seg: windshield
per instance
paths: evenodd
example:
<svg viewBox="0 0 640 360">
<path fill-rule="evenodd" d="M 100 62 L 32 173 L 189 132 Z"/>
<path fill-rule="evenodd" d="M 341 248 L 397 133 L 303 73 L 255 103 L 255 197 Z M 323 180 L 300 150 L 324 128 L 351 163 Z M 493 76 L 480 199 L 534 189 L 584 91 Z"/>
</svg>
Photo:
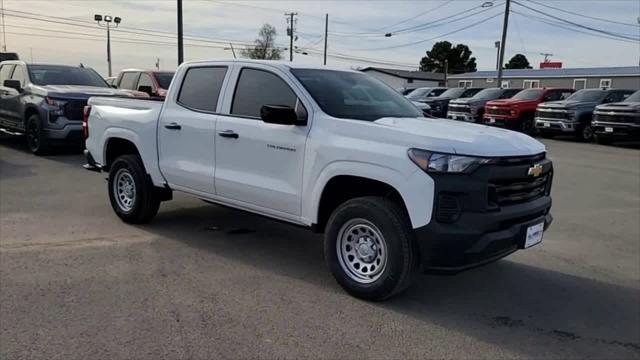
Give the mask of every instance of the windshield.
<svg viewBox="0 0 640 360">
<path fill-rule="evenodd" d="M 604 91 L 595 89 L 584 89 L 576 92 L 567 98 L 566 101 L 576 101 L 593 102 L 600 101 L 604 97 L 605 93 Z"/>
<path fill-rule="evenodd" d="M 463 94 L 467 89 L 463 88 L 452 88 L 447 90 L 440 95 L 440 97 L 447 97 L 456 98 Z"/>
<path fill-rule="evenodd" d="M 84 68 L 68 66 L 52 65 L 28 65 L 31 80 L 37 85 L 77 85 L 99 87 L 108 87 L 108 85 L 104 79 L 96 72 L 90 68 Z"/>
<path fill-rule="evenodd" d="M 543 89 L 528 89 L 521 91 L 512 97 L 512 99 L 521 100 L 535 100 L 539 99 L 542 95 L 543 93 Z"/>
<path fill-rule="evenodd" d="M 500 97 L 504 91 L 503 89 L 497 88 L 488 88 L 482 90 L 472 97 L 474 99 L 496 99 Z"/>
<path fill-rule="evenodd" d="M 640 91 L 636 91 L 626 99 L 623 101 L 628 102 L 640 102 Z"/>
<path fill-rule="evenodd" d="M 161 89 L 168 89 L 172 80 L 174 73 L 172 72 L 156 72 L 158 73 L 154 73 L 156 79 Z"/>
<path fill-rule="evenodd" d="M 339 118 L 373 121 L 385 117 L 422 117 L 422 113 L 407 99 L 380 81 L 366 74 L 342 71 L 307 69 L 291 69 L 293 74 L 303 85 L 327 115 Z"/>
<path fill-rule="evenodd" d="M 418 99 L 423 97 L 428 93 L 430 89 L 428 88 L 419 88 L 409 93 L 406 97 L 409 99 Z"/>
</svg>

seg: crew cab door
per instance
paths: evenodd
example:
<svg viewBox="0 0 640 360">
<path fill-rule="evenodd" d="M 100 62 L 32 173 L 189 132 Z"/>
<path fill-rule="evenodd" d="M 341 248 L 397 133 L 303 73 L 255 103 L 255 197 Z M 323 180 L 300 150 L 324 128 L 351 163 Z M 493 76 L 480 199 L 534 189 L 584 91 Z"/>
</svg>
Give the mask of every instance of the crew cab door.
<svg viewBox="0 0 640 360">
<path fill-rule="evenodd" d="M 171 90 L 170 97 L 165 100 L 165 107 L 158 122 L 159 162 L 161 172 L 171 187 L 180 190 L 205 194 L 215 194 L 214 182 L 215 150 L 215 142 L 219 140 L 215 135 L 216 122 L 218 117 L 217 112 L 221 90 L 224 84 L 228 67 L 217 65 L 215 66 L 189 67 L 181 79 L 176 79 L 175 90 Z"/>
<path fill-rule="evenodd" d="M 299 216 L 301 211 L 301 192 L 305 144 L 310 126 L 283 125 L 266 123 L 261 120 L 260 111 L 263 105 L 285 105 L 296 109 L 300 118 L 307 117 L 306 109 L 301 98 L 296 93 L 295 86 L 287 74 L 277 69 L 264 65 L 254 64 L 250 66 L 238 66 L 234 71 L 235 84 L 230 84 L 229 89 L 235 89 L 233 95 L 225 97 L 225 107 L 216 124 L 216 162 L 215 183 L 217 195 L 243 206 L 258 208 L 286 218 Z"/>
<path fill-rule="evenodd" d="M 0 124 L 15 129 L 23 129 L 24 127 L 21 109 L 21 93 L 14 89 L 4 86 L 4 80 L 16 80 L 20 82 L 21 87 L 24 87 L 26 83 L 25 69 L 21 65 L 5 64 L 0 69 Z"/>
</svg>

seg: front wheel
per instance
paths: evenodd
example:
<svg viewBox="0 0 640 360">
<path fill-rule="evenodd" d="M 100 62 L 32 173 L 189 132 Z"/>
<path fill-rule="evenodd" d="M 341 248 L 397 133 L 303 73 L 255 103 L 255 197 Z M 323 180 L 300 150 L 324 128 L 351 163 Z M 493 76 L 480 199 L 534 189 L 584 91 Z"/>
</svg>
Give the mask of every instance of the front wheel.
<svg viewBox="0 0 640 360">
<path fill-rule="evenodd" d="M 148 178 L 140 157 L 136 155 L 124 155 L 117 158 L 111 166 L 109 176 L 108 189 L 110 200 L 112 207 L 116 213 L 124 222 L 136 224 L 149 222 L 156 214 L 159 208 L 160 201 L 153 185 Z"/>
<path fill-rule="evenodd" d="M 576 130 L 576 137 L 579 141 L 586 142 L 591 142 L 594 138 L 594 134 L 593 129 L 590 123 L 586 123 L 579 126 Z"/>
<path fill-rule="evenodd" d="M 49 147 L 48 140 L 45 135 L 39 115 L 31 115 L 27 120 L 25 131 L 28 149 L 34 154 L 39 156 L 46 155 L 49 151 Z"/>
<path fill-rule="evenodd" d="M 339 206 L 330 217 L 325 235 L 324 245 L 325 259 L 329 268 L 337 282 L 351 295 L 367 300 L 380 301 L 396 295 L 407 288 L 416 273 L 418 264 L 414 238 L 409 219 L 403 209 L 396 203 L 382 197 L 363 197 L 350 200 Z"/>
</svg>

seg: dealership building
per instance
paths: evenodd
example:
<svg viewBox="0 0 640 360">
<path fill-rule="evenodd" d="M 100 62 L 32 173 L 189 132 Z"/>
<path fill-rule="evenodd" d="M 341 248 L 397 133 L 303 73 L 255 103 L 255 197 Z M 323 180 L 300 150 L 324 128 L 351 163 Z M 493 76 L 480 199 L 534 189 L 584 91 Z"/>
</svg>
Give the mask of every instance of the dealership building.
<svg viewBox="0 0 640 360">
<path fill-rule="evenodd" d="M 588 88 L 613 88 L 640 89 L 640 66 L 631 66 L 627 67 L 574 68 L 519 69 L 503 70 L 502 87 L 507 88 L 557 87 L 581 89 Z M 479 87 L 484 88 L 497 87 L 497 71 L 479 71 L 468 73 L 450 75 L 447 80 L 448 87 Z"/>
<path fill-rule="evenodd" d="M 374 67 L 367 67 L 360 70 L 379 79 L 396 89 L 403 88 L 434 87 L 442 86 L 444 83 L 444 74 L 431 72 L 417 71 L 412 71 Z"/>
</svg>

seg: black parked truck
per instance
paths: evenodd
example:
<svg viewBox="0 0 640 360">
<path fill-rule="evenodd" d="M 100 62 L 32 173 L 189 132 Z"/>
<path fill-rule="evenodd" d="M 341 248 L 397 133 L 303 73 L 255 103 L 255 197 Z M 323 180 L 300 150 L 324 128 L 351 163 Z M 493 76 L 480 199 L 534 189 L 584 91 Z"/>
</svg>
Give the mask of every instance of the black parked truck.
<svg viewBox="0 0 640 360">
<path fill-rule="evenodd" d="M 640 140 L 640 89 L 627 98 L 625 101 L 597 106 L 594 112 L 592 123 L 596 142 L 603 144 L 608 144 L 615 140 Z"/>
<path fill-rule="evenodd" d="M 90 97 L 95 96 L 130 96 L 127 92 L 111 88 L 99 74 L 92 69 L 83 67 L 58 65 L 28 64 L 22 61 L 5 61 L 0 64 L 0 130 L 14 134 L 26 134 L 28 148 L 36 155 L 42 155 L 48 152 L 50 145 L 57 143 L 83 143 L 82 128 L 83 109 Z"/>
</svg>

